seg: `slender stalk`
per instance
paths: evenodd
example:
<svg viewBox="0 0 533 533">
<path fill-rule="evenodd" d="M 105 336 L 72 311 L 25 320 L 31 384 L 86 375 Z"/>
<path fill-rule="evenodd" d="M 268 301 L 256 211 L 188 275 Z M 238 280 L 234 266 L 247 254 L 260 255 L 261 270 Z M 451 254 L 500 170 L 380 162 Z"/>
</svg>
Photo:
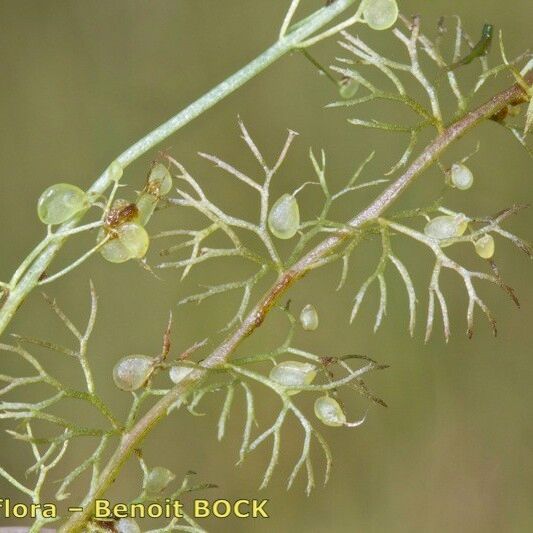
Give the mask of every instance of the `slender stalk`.
<svg viewBox="0 0 533 533">
<path fill-rule="evenodd" d="M 287 29 L 287 33 L 250 63 L 226 79 L 190 105 L 132 145 L 115 159 L 124 168 L 171 135 L 249 81 L 287 53 L 294 49 L 353 5 L 358 0 L 338 0 L 331 5 L 318 10 L 300 25 Z M 2 334 L 26 297 L 36 286 L 40 278 L 64 244 L 67 237 L 65 236 L 39 245 L 23 263 L 25 274 L 20 273 L 20 278 L 15 286 L 11 286 L 7 297 L 0 310 L 0 335 Z M 99 198 L 113 182 L 108 167 L 87 191 L 90 197 Z M 67 231 L 75 228 L 86 212 L 82 212 L 72 220 L 60 227 L 60 232 Z"/>
<path fill-rule="evenodd" d="M 528 101 L 525 91 L 516 84 L 495 96 L 486 103 L 453 123 L 437 136 L 403 174 L 366 208 L 348 223 L 354 230 L 378 218 L 420 174 L 437 159 L 447 147 L 471 129 L 492 116 L 507 105 Z M 222 342 L 200 365 L 207 369 L 223 366 L 241 342 L 260 326 L 270 310 L 285 292 L 299 279 L 320 262 L 332 255 L 354 231 L 340 230 L 335 236 L 328 237 L 290 268 L 282 273 L 237 329 Z M 95 500 L 103 497 L 118 475 L 123 465 L 144 438 L 159 421 L 165 417 L 169 410 L 182 395 L 192 389 L 207 373 L 203 370 L 194 370 L 181 382 L 162 398 L 126 433 L 122 437 L 120 443 L 101 474 L 98 485 L 90 496 L 82 512 L 71 517 L 60 530 L 61 533 L 80 532 L 90 518 Z M 533 83 L 533 74 L 525 78 L 528 84 Z"/>
<path fill-rule="evenodd" d="M 310 62 L 323 74 L 332 82 L 334 83 L 338 89 L 340 85 L 340 80 L 335 78 L 327 68 L 326 68 L 317 61 L 305 48 L 299 49 L 306 59 Z"/>
<path fill-rule="evenodd" d="M 50 283 L 56 280 L 65 275 L 76 268 L 90 257 L 109 241 L 111 235 L 106 235 L 102 240 L 72 263 L 60 271 L 50 276 L 48 276 L 38 282 L 38 285 L 42 285 Z"/>
</svg>

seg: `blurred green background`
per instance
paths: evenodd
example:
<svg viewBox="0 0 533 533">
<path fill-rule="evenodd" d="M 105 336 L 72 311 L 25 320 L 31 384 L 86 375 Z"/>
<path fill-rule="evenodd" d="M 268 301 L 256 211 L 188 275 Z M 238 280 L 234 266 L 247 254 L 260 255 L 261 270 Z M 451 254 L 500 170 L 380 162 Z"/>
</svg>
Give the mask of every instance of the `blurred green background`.
<svg viewBox="0 0 533 533">
<path fill-rule="evenodd" d="M 330 483 L 305 497 L 303 478 L 286 494 L 284 483 L 301 445 L 302 433 L 296 425 L 285 429 L 282 462 L 268 490 L 257 490 L 270 454 L 266 445 L 250 456 L 242 467 L 235 467 L 243 424 L 241 396 L 231 419 L 227 438 L 218 444 L 215 427 L 221 396 L 206 399 L 203 417 L 195 418 L 184 412 L 172 416 L 152 432 L 143 449 L 149 465 L 164 464 L 181 478 L 188 469 L 198 472 L 198 479 L 218 484 L 221 488 L 198 494 L 198 498 L 270 498 L 270 519 L 202 521 L 211 531 L 416 532 L 524 532 L 533 530 L 533 492 L 531 404 L 533 400 L 530 326 L 533 315 L 530 261 L 507 243 L 497 242 L 497 261 L 507 281 L 515 287 L 523 305 L 519 312 L 496 287 L 480 287 L 498 318 L 500 335 L 495 339 L 480 316 L 472 341 L 465 338 L 465 294 L 457 276 L 444 275 L 454 333 L 446 346 L 438 323 L 431 344 L 422 343 L 431 261 L 426 251 L 399 238 L 394 249 L 412 269 L 420 302 L 416 338 L 408 338 L 406 294 L 395 274 L 389 275 L 390 302 L 388 315 L 378 335 L 371 332 L 378 297 L 373 289 L 353 326 L 348 325 L 349 308 L 358 285 L 371 270 L 379 251 L 373 244 L 362 246 L 354 256 L 346 289 L 336 294 L 338 264 L 313 273 L 289 293 L 296 310 L 311 300 L 319 310 L 322 324 L 316 333 L 297 333 L 296 345 L 323 354 L 366 353 L 392 367 L 369 378 L 369 384 L 390 406 L 371 409 L 366 423 L 358 429 L 324 429 L 336 457 Z M 0 0 L 0 94 L 1 228 L 0 279 L 6 280 L 43 233 L 34 208 L 40 192 L 52 182 L 67 181 L 86 187 L 120 151 L 264 50 L 273 40 L 289 0 L 176 0 L 54 1 Z M 269 161 L 278 153 L 289 127 L 301 133 L 274 185 L 274 196 L 291 191 L 312 175 L 306 153 L 310 146 L 327 150 L 330 182 L 339 187 L 357 164 L 374 148 L 378 155 L 364 174 L 369 179 L 380 177 L 401 154 L 406 137 L 360 130 L 346 123 L 347 117 L 397 117 L 395 108 L 326 110 L 322 106 L 336 98 L 331 86 L 297 53 L 285 58 L 161 145 L 193 172 L 217 202 L 240 215 L 254 216 L 256 208 L 246 190 L 196 156 L 196 151 L 215 153 L 259 179 L 259 170 L 239 137 L 236 119 L 240 114 Z M 157 353 L 169 309 L 175 311 L 174 346 L 177 351 L 217 331 L 237 303 L 236 295 L 214 299 L 205 305 L 175 309 L 176 299 L 203 283 L 247 274 L 239 263 L 224 262 L 201 269 L 180 285 L 178 273 L 166 272 L 161 283 L 133 263 L 114 267 L 97 257 L 47 290 L 80 325 L 87 318 L 89 277 L 93 279 L 100 297 L 100 310 L 90 352 L 102 394 L 118 413 L 124 413 L 130 398 L 113 387 L 110 373 L 114 363 L 124 353 Z M 449 194 L 447 206 L 475 215 L 491 214 L 517 201 L 531 201 L 531 164 L 528 156 L 503 128 L 488 123 L 456 145 L 443 159 L 447 165 L 471 151 L 479 138 L 482 150 L 470 161 L 477 180 L 470 192 Z M 509 55 L 516 55 L 531 45 L 531 0 L 401 1 L 402 12 L 421 14 L 425 30 L 433 36 L 438 16 L 459 14 L 475 38 L 486 20 L 503 29 Z M 36 290 L 13 320 L 11 331 L 63 342 L 70 341 Z M 423 206 L 440 192 L 443 177 L 433 168 L 401 200 L 402 207 Z M 1 464 L 22 480 L 31 456 L 5 434 L 0 438 Z M 273 318 L 241 348 L 241 353 L 261 351 L 283 335 L 283 322 Z M 79 369 L 70 361 L 40 350 L 35 351 L 49 370 L 71 383 L 80 385 Z M 137 495 L 140 471 L 132 461 L 109 495 L 118 501 Z M 403 52 L 391 35 L 355 29 L 373 47 L 400 57 Z M 171 210 L 154 223 L 154 229 L 184 227 L 199 220 L 189 213 Z M 141 186 L 154 150 L 126 170 L 129 195 Z M 72 446 L 63 464 L 64 473 L 73 470 L 94 444 L 85 440 Z M 343 205 L 336 214 L 341 221 L 368 203 L 376 191 L 368 190 Z M 278 407 L 277 398 L 258 390 L 259 420 L 266 424 Z M 531 212 L 523 212 L 507 226 L 526 238 L 531 237 Z M 309 189 L 300 197 L 303 216 L 313 217 L 321 196 Z M 326 63 L 342 53 L 333 41 L 316 48 L 316 56 Z M 81 239 L 70 244 L 54 267 L 84 251 L 89 242 Z M 359 417 L 367 407 L 360 397 L 347 402 L 351 418 Z M 0 374 L 21 371 L 13 356 L 3 356 Z M 483 268 L 466 245 L 456 253 L 467 263 Z M 485 97 L 510 82 L 509 76 L 489 82 Z M 0 497 L 19 498 L 16 492 L 0 479 Z M 304 12 L 320 5 L 319 1 L 303 0 Z M 79 497 L 83 484 L 73 486 L 73 495 Z M 469 70 L 460 74 L 462 81 L 472 78 Z M 317 477 L 322 457 L 316 455 Z"/>
</svg>

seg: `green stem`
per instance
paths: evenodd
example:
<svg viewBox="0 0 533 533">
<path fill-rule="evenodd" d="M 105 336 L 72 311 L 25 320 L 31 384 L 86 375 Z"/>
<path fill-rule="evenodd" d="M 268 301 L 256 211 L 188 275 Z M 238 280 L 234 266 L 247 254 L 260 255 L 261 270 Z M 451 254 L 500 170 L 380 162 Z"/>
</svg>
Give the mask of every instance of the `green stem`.
<svg viewBox="0 0 533 533">
<path fill-rule="evenodd" d="M 358 0 L 338 0 L 331 5 L 318 10 L 301 25 L 291 28 L 289 32 L 250 63 L 232 75 L 180 112 L 135 143 L 115 159 L 124 168 L 161 142 L 256 76 L 277 60 L 295 48 L 353 5 Z M 30 259 L 23 262 L 26 269 L 15 287 L 11 287 L 8 295 L 0 310 L 0 335 L 2 334 L 26 297 L 36 286 L 40 278 L 68 238 L 64 236 L 36 248 L 38 252 Z M 100 197 L 113 182 L 109 169 L 106 169 L 87 191 L 93 197 Z M 60 231 L 73 229 L 84 215 L 85 211 L 60 227 Z"/>
<path fill-rule="evenodd" d="M 329 70 L 316 60 L 305 48 L 301 48 L 300 51 L 308 61 L 312 64 L 323 74 L 331 81 L 332 81 L 337 88 L 338 89 L 340 85 L 340 80 L 336 79 L 329 71 Z"/>
</svg>

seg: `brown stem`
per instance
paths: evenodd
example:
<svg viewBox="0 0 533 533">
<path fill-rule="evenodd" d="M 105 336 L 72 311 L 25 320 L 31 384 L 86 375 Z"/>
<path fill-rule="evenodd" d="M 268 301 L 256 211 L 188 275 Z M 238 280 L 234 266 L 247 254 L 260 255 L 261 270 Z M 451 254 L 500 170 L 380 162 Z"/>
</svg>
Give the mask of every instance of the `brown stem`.
<svg viewBox="0 0 533 533">
<path fill-rule="evenodd" d="M 483 105 L 468 113 L 445 129 L 422 153 L 399 178 L 365 209 L 348 222 L 351 227 L 357 229 L 380 216 L 414 180 L 417 176 L 433 163 L 440 154 L 453 142 L 484 120 L 490 118 L 508 105 L 516 105 L 529 99 L 521 87 L 515 84 L 495 96 Z M 238 328 L 217 347 L 201 364 L 207 369 L 217 367 L 227 361 L 240 343 L 261 325 L 270 310 L 285 292 L 319 262 L 334 253 L 352 233 L 347 231 L 340 232 L 324 240 L 286 271 L 282 273 Z M 192 389 L 205 375 L 206 371 L 196 370 L 188 375 L 184 381 L 177 385 L 155 404 L 135 425 L 128 433 L 124 434 L 117 449 L 101 474 L 98 487 L 81 513 L 72 516 L 59 531 L 62 533 L 80 532 L 91 516 L 95 500 L 102 497 L 108 488 L 115 480 L 125 462 L 153 427 L 166 415 L 169 408 L 186 392 Z M 525 78 L 530 86 L 533 82 L 533 72 Z"/>
</svg>

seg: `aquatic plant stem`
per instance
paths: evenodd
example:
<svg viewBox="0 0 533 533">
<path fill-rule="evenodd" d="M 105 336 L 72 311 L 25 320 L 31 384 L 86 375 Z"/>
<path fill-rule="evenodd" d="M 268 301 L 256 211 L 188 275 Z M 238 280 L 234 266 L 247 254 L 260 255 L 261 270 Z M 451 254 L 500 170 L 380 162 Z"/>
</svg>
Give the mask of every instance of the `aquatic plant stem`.
<svg viewBox="0 0 533 533">
<path fill-rule="evenodd" d="M 155 425 L 166 416 L 170 409 L 180 398 L 183 394 L 191 390 L 205 375 L 207 369 L 219 367 L 225 364 L 242 341 L 261 325 L 270 310 L 295 282 L 330 256 L 357 230 L 379 217 L 421 173 L 431 165 L 451 144 L 470 130 L 496 114 L 508 105 L 516 105 L 529 99 L 524 89 L 520 85 L 516 84 L 496 95 L 487 102 L 476 109 L 466 114 L 450 125 L 435 138 L 414 161 L 405 172 L 365 209 L 349 221 L 350 230 L 342 230 L 323 241 L 292 266 L 280 274 L 276 281 L 242 322 L 201 364 L 206 370 L 195 370 L 161 399 L 126 433 L 122 437 L 118 446 L 102 472 L 96 488 L 87 498 L 83 511 L 72 516 L 60 530 L 60 533 L 81 532 L 93 513 L 95 500 L 103 497 L 118 475 L 123 465 Z M 533 84 L 533 72 L 524 78 L 528 85 Z"/>
</svg>

